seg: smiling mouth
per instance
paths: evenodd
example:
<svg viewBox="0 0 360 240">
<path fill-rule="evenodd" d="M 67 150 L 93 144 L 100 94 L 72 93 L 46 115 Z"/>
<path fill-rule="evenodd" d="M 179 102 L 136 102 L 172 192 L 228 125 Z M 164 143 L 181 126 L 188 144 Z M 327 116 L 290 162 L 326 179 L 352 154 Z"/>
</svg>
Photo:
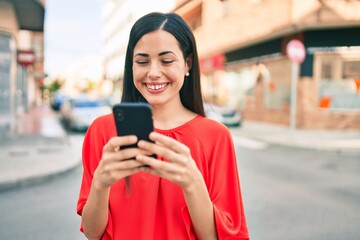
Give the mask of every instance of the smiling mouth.
<svg viewBox="0 0 360 240">
<path fill-rule="evenodd" d="M 145 84 L 147 88 L 153 90 L 157 90 L 165 88 L 169 83 L 165 83 L 163 84 Z"/>
</svg>

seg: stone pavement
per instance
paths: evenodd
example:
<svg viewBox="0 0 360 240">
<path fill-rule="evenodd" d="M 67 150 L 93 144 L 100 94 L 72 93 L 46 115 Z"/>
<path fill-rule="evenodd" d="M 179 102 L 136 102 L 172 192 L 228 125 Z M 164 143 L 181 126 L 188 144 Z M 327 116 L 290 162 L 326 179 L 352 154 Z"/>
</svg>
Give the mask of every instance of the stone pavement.
<svg viewBox="0 0 360 240">
<path fill-rule="evenodd" d="M 26 185 L 46 179 L 65 172 L 72 169 L 80 164 L 81 160 L 79 154 L 74 154 L 76 150 L 72 148 L 69 138 L 66 132 L 62 127 L 56 113 L 51 110 L 47 105 L 30 109 L 19 121 L 20 122 L 17 136 L 7 139 L 0 140 L 0 191 L 9 188 Z"/>
<path fill-rule="evenodd" d="M 73 169 L 81 163 L 81 158 L 79 154 L 79 146 L 72 146 L 69 137 L 62 127 L 56 113 L 51 110 L 49 106 L 41 106 L 29 110 L 27 114 L 20 120 L 21 122 L 18 136 L 11 139 L 0 141 L 0 191 L 6 189 L 18 186 L 22 186 L 46 179 Z M 359 155 L 360 161 L 360 131 L 340 131 L 300 130 L 290 131 L 288 127 L 278 125 L 244 121 L 243 125 L 239 128 L 231 128 L 235 141 L 256 142 L 257 146 L 264 144 L 272 144 L 316 150 L 321 151 L 331 151 L 355 154 Z"/>
<path fill-rule="evenodd" d="M 350 130 L 338 130 L 334 131 L 318 130 L 310 130 L 298 129 L 292 130 L 286 126 L 273 124 L 254 122 L 249 122 L 245 121 L 242 126 L 242 127 L 232 130 L 235 139 L 240 136 L 242 138 L 248 138 L 269 144 L 315 150 L 322 151 L 330 151 L 342 153 L 347 153 L 358 154 L 360 159 L 360 131 Z"/>
</svg>

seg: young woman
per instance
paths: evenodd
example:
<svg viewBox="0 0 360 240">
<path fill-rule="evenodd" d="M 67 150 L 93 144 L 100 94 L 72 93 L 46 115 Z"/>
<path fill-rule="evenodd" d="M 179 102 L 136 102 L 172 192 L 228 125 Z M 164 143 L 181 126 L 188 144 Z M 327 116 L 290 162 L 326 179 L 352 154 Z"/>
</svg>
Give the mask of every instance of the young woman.
<svg viewBox="0 0 360 240">
<path fill-rule="evenodd" d="M 155 130 L 149 136 L 155 143 L 137 140 L 136 136 L 117 137 L 113 115 L 106 115 L 95 120 L 86 133 L 83 146 L 83 176 L 77 208 L 78 214 L 82 216 L 81 229 L 89 239 L 245 239 L 249 238 L 241 194 L 235 153 L 230 131 L 220 123 L 205 118 L 200 86 L 199 64 L 194 36 L 182 18 L 175 14 L 151 13 L 139 19 L 134 25 L 131 31 L 126 56 L 122 102 L 148 102 L 152 107 Z M 137 148 L 122 149 L 121 146 L 137 143 Z M 158 160 L 148 156 L 156 153 Z"/>
</svg>

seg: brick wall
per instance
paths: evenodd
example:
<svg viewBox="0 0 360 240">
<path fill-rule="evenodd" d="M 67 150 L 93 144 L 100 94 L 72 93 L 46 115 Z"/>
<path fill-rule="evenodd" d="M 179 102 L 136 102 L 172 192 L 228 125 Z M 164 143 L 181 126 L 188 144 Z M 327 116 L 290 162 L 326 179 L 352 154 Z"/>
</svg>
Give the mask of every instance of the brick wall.
<svg viewBox="0 0 360 240">
<path fill-rule="evenodd" d="M 337 111 L 326 109 L 319 108 L 318 105 L 317 81 L 310 78 L 303 78 L 299 81 L 298 102 L 298 127 L 306 129 L 360 129 L 360 112 L 342 111 Z"/>
<path fill-rule="evenodd" d="M 310 78 L 302 78 L 298 83 L 297 115 L 296 123 L 296 127 L 302 129 L 328 129 L 349 130 L 351 129 L 356 130 L 360 130 L 360 112 L 348 112 L 332 111 L 328 109 L 324 109 L 318 108 L 317 88 L 316 81 Z M 290 125 L 290 109 L 286 108 L 277 110 L 271 109 L 266 109 L 263 104 L 263 87 L 260 83 L 255 86 L 254 92 L 253 105 L 243 110 L 244 119 L 248 120 L 272 123 L 286 125 Z"/>
</svg>

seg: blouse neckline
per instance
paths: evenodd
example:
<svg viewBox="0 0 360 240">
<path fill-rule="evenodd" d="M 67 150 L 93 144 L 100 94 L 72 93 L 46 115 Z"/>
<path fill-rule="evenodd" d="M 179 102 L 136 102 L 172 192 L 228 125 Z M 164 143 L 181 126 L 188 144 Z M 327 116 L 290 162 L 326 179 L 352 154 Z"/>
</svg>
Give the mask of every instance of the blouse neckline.
<svg viewBox="0 0 360 240">
<path fill-rule="evenodd" d="M 164 134 L 169 133 L 180 130 L 195 122 L 201 118 L 202 118 L 202 116 L 198 114 L 198 115 L 195 116 L 195 117 L 188 121 L 174 128 L 168 129 L 162 129 L 154 128 L 154 131 L 159 133 L 163 133 Z"/>
</svg>

